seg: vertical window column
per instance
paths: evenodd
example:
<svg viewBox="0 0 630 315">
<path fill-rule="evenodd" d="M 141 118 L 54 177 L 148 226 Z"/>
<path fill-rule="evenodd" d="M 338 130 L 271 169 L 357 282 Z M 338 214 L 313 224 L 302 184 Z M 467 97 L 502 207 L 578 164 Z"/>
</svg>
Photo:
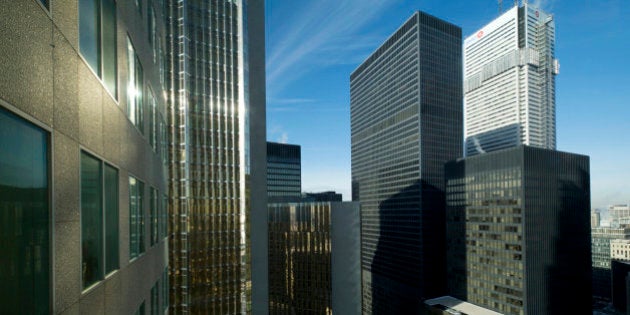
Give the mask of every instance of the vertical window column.
<svg viewBox="0 0 630 315">
<path fill-rule="evenodd" d="M 118 170 L 87 153 L 82 151 L 81 156 L 81 228 L 82 276 L 84 289 L 103 279 L 105 275 L 119 269 L 118 202 Z"/>
<path fill-rule="evenodd" d="M 0 314 L 46 314 L 50 312 L 50 228 L 49 145 L 49 136 L 46 131 L 7 111 L 0 107 Z"/>
<path fill-rule="evenodd" d="M 147 86 L 147 101 L 149 108 L 149 141 L 152 148 L 154 152 L 157 152 L 158 139 L 157 113 L 156 102 L 151 88 Z"/>
<path fill-rule="evenodd" d="M 128 37 L 127 54 L 128 74 L 127 97 L 127 114 L 132 123 L 139 129 L 142 134 L 144 134 L 143 99 L 143 70 L 131 40 Z"/>
<path fill-rule="evenodd" d="M 116 26 L 117 22 L 116 11 L 116 4 L 115 0 L 81 0 L 79 3 L 79 47 L 80 53 L 91 68 L 103 82 L 111 94 L 116 98 L 117 96 L 117 63 Z"/>
<path fill-rule="evenodd" d="M 145 251 L 144 238 L 144 213 L 143 209 L 144 189 L 144 183 L 131 176 L 129 179 L 129 217 L 130 221 L 129 226 L 130 250 L 130 259 L 133 259 L 137 257 Z"/>
<path fill-rule="evenodd" d="M 150 232 L 151 246 L 157 244 L 159 240 L 158 235 L 158 226 L 159 228 L 158 222 L 159 218 L 158 211 L 158 206 L 159 196 L 158 192 L 155 188 L 151 187 L 150 190 Z"/>
</svg>

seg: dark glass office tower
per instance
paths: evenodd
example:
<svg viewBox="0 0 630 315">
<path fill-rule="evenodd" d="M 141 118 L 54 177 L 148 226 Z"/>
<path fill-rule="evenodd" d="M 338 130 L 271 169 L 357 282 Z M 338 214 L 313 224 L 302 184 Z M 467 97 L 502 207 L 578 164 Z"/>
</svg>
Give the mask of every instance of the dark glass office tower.
<svg viewBox="0 0 630 315">
<path fill-rule="evenodd" d="M 444 179 L 443 164 L 462 155 L 463 138 L 462 130 L 462 41 L 459 27 L 422 12 L 416 12 L 394 34 L 350 75 L 351 100 L 352 174 L 353 201 L 361 201 L 362 231 L 362 280 L 363 312 L 367 314 L 411 314 L 419 312 L 423 299 L 443 295 L 445 288 L 445 254 Z"/>
<path fill-rule="evenodd" d="M 269 202 L 280 201 L 284 198 L 288 197 L 297 198 L 301 197 L 301 147 L 297 145 L 267 142 L 267 191 Z"/>
<path fill-rule="evenodd" d="M 448 275 L 449 293 L 455 297 L 506 314 L 591 314 L 590 188 L 589 157 L 533 147 L 521 146 L 449 162 L 446 166 Z"/>
<path fill-rule="evenodd" d="M 169 203 L 170 225 L 170 267 L 172 313 L 229 314 L 266 313 L 268 307 L 252 305 L 252 292 L 256 301 L 265 304 L 266 298 L 266 213 L 264 43 L 264 0 L 172 0 L 168 2 L 169 90 L 168 101 L 170 197 Z M 256 283 L 262 291 L 252 287 L 252 277 L 259 277 Z M 251 248 L 256 248 L 257 252 L 252 255 Z"/>
</svg>

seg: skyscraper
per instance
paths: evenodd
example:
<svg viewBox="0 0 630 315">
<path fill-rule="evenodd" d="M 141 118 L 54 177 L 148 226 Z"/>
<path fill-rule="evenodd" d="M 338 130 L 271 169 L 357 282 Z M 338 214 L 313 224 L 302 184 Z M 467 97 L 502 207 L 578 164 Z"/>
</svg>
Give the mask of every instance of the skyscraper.
<svg viewBox="0 0 630 315">
<path fill-rule="evenodd" d="M 355 202 L 291 202 L 269 204 L 269 290 L 271 314 L 332 314 L 361 315 L 360 244 L 360 227 L 359 204 Z"/>
<path fill-rule="evenodd" d="M 515 6 L 464 40 L 465 137 L 467 156 L 522 145 L 552 149 L 556 148 L 555 101 L 555 77 L 559 71 L 559 64 L 555 57 L 555 25 L 553 16 L 525 3 L 520 7 Z"/>
<path fill-rule="evenodd" d="M 155 18 L 163 13 L 158 3 L 139 5 L 140 1 L 84 0 L 80 1 L 16 0 L 0 5 L 0 124 L 0 314 L 105 314 L 164 313 L 168 304 L 166 268 L 168 264 L 164 202 L 167 184 L 163 154 L 166 150 L 163 134 L 166 108 L 159 59 L 164 37 L 164 26 Z"/>
<path fill-rule="evenodd" d="M 444 191 L 444 162 L 462 156 L 462 85 L 461 31 L 459 27 L 422 12 L 416 12 L 388 39 L 350 75 L 352 157 L 352 201 L 361 201 L 362 233 L 362 288 L 363 312 L 369 314 L 407 314 L 419 312 L 423 299 L 443 295 L 445 290 Z"/>
<path fill-rule="evenodd" d="M 168 96 L 169 156 L 170 271 L 172 306 L 172 313 L 241 314 L 253 312 L 263 314 L 267 312 L 266 303 L 266 195 L 264 45 L 264 0 L 189 0 L 168 0 L 169 92 Z M 256 286 L 252 287 L 252 278 L 256 278 Z"/>
<path fill-rule="evenodd" d="M 585 156 L 525 146 L 489 153 L 446 163 L 446 173 L 448 273 L 449 293 L 455 297 L 504 314 L 588 314 L 591 308 L 590 225 L 590 189 L 589 158 Z"/>
<path fill-rule="evenodd" d="M 296 199 L 301 197 L 301 147 L 298 145 L 267 142 L 267 191 L 269 202 L 278 201 L 282 201 L 282 199 L 287 197 Z"/>
</svg>

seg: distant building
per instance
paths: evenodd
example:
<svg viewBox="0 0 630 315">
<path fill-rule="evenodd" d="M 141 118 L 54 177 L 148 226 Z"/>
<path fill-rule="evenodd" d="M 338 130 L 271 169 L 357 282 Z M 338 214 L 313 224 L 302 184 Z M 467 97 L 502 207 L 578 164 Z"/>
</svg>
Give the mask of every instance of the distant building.
<svg viewBox="0 0 630 315">
<path fill-rule="evenodd" d="M 446 173 L 448 273 L 449 293 L 454 297 L 505 314 L 579 314 L 591 309 L 590 222 L 590 198 L 589 157 L 533 147 L 521 146 L 446 163 Z"/>
<path fill-rule="evenodd" d="M 0 314 L 128 314 L 141 313 L 164 314 L 168 307 L 168 250 L 166 200 L 167 190 L 165 121 L 166 115 L 162 55 L 165 32 L 161 17 L 165 14 L 157 1 L 138 6 L 138 1 L 90 0 L 73 1 L 16 0 L 0 4 L 0 40 L 2 44 L 0 51 Z"/>
<path fill-rule="evenodd" d="M 424 301 L 426 312 L 427 315 L 460 315 L 464 314 L 469 315 L 502 315 L 502 314 L 464 301 L 448 296 L 441 297 Z"/>
<path fill-rule="evenodd" d="M 319 202 L 341 202 L 342 200 L 342 194 L 337 193 L 334 191 L 325 191 L 327 192 L 313 193 L 303 193 L 302 196 L 305 200 Z"/>
<path fill-rule="evenodd" d="M 630 240 L 630 228 L 599 227 L 591 229 L 592 266 L 593 272 L 593 295 L 596 296 L 607 299 L 611 299 L 611 241 L 616 239 L 623 240 Z"/>
<path fill-rule="evenodd" d="M 301 188 L 301 147 L 298 145 L 267 142 L 267 191 L 269 203 L 286 201 L 288 196 L 289 200 L 302 197 Z"/>
<path fill-rule="evenodd" d="M 525 2 L 521 7 L 515 6 L 464 40 L 464 83 L 466 111 L 465 138 L 467 156 L 523 145 L 552 149 L 556 149 L 556 119 L 555 78 L 559 71 L 559 64 L 555 57 L 555 24 L 553 16 Z"/>
<path fill-rule="evenodd" d="M 608 211 L 613 225 L 617 225 L 617 226 L 622 223 L 619 221 L 623 221 L 627 222 L 630 218 L 630 205 L 624 204 L 620 204 L 622 205 L 613 205 L 609 206 Z"/>
<path fill-rule="evenodd" d="M 352 163 L 352 200 L 361 202 L 362 230 L 362 253 L 363 314 L 415 314 L 423 307 L 420 300 L 445 295 L 445 283 L 444 162 L 462 156 L 462 50 L 461 28 L 424 12 L 416 12 L 350 75 Z"/>
<path fill-rule="evenodd" d="M 610 260 L 617 260 L 630 261 L 630 239 L 614 239 L 610 241 Z"/>
<path fill-rule="evenodd" d="M 601 216 L 599 211 L 598 210 L 594 210 L 592 211 L 591 212 L 591 226 L 592 228 L 599 227 L 600 225 Z"/>
<path fill-rule="evenodd" d="M 269 204 L 269 313 L 274 314 L 340 314 L 357 315 L 361 314 L 360 243 L 360 225 L 359 204 L 355 202 L 302 202 L 298 203 L 283 203 Z"/>
</svg>

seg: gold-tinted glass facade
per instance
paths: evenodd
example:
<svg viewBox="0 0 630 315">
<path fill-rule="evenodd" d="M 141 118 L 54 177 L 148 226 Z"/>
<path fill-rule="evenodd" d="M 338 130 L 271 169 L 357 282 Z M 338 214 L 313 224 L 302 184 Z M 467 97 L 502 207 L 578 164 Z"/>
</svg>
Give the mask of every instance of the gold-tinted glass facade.
<svg viewBox="0 0 630 315">
<path fill-rule="evenodd" d="M 251 312 L 251 279 L 249 245 L 249 196 L 247 184 L 249 173 L 247 147 L 247 98 L 244 58 L 245 37 L 243 31 L 244 2 L 228 0 L 197 0 L 191 1 L 175 0 L 169 2 L 169 38 L 170 54 L 167 60 L 169 64 L 169 148 L 170 198 L 169 202 L 170 226 L 170 248 L 171 312 L 177 314 L 183 313 L 206 314 L 243 314 Z"/>
<path fill-rule="evenodd" d="M 332 291 L 331 270 L 331 203 L 283 203 L 283 204 L 269 204 L 269 314 L 332 314 L 332 308 L 331 295 Z"/>
</svg>

